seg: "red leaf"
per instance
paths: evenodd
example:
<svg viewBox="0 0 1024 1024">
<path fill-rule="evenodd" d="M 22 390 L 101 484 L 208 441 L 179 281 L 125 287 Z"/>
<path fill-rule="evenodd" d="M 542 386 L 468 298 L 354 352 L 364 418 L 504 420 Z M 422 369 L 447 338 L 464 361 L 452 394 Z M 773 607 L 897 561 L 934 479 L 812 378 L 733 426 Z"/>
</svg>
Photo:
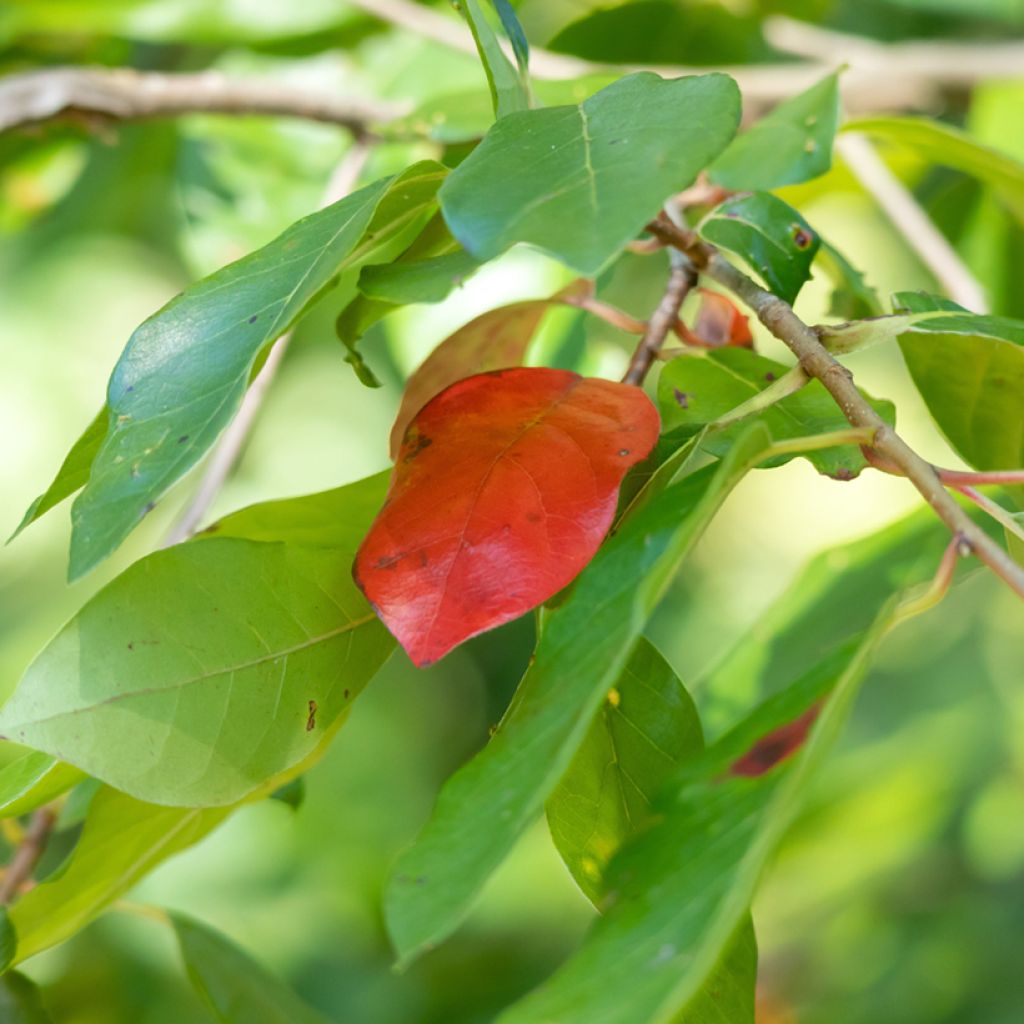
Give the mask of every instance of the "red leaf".
<svg viewBox="0 0 1024 1024">
<path fill-rule="evenodd" d="M 456 383 L 430 401 L 413 420 L 403 440 L 385 504 L 359 550 L 353 576 L 383 620 L 417 665 L 429 665 L 466 639 L 522 615 L 564 588 L 588 564 L 612 523 L 622 476 L 649 453 L 657 438 L 660 423 L 655 408 L 640 388 L 553 369 L 515 368 L 474 376 Z"/>
<path fill-rule="evenodd" d="M 693 331 L 708 347 L 753 347 L 753 339 L 747 319 L 727 296 L 700 288 L 701 304 L 698 310 Z"/>
<path fill-rule="evenodd" d="M 796 752 L 804 742 L 820 711 L 820 707 L 815 705 L 798 718 L 774 730 L 756 742 L 748 752 L 733 763 L 729 774 L 749 777 L 763 774 Z"/>
<path fill-rule="evenodd" d="M 401 405 L 390 435 L 390 453 L 395 459 L 409 423 L 426 402 L 450 385 L 472 374 L 520 365 L 541 320 L 551 306 L 593 292 L 593 281 L 579 279 L 549 298 L 522 301 L 488 311 L 463 326 L 438 345 L 407 381 Z"/>
</svg>

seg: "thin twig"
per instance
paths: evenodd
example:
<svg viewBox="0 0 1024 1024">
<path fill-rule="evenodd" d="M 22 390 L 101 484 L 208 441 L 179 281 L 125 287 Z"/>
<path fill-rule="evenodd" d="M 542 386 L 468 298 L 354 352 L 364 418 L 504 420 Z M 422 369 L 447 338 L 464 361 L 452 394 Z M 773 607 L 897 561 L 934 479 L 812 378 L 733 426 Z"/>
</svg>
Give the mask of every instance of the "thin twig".
<svg viewBox="0 0 1024 1024">
<path fill-rule="evenodd" d="M 559 299 L 563 304 L 570 305 L 588 312 L 617 328 L 631 334 L 643 334 L 647 329 L 647 324 L 616 307 L 595 298 L 591 295 L 577 295 L 567 294 Z"/>
<path fill-rule="evenodd" d="M 922 43 L 873 44 L 858 37 L 831 33 L 829 46 L 807 53 L 808 62 L 712 67 L 669 65 L 610 65 L 531 46 L 531 73 L 538 79 L 556 80 L 609 71 L 623 73 L 647 69 L 669 77 L 723 70 L 737 80 L 746 100 L 758 107 L 776 103 L 805 89 L 844 62 L 848 67 L 841 85 L 847 110 L 892 110 L 927 106 L 941 88 L 963 88 L 992 77 L 1015 77 L 1024 63 L 1024 44 Z M 347 0 L 351 4 L 380 19 L 461 52 L 476 54 L 470 31 L 454 17 L 409 0 Z"/>
<path fill-rule="evenodd" d="M 901 603 L 897 608 L 889 625 L 890 629 L 937 606 L 944 599 L 952 584 L 958 559 L 971 554 L 971 549 L 960 536 L 953 536 L 945 549 L 933 579 L 922 593 Z"/>
<path fill-rule="evenodd" d="M 21 841 L 4 871 L 0 886 L 0 903 L 7 905 L 14 901 L 21 890 L 30 879 L 35 868 L 44 851 L 57 819 L 57 812 L 53 807 L 44 806 L 34 813 Z"/>
<path fill-rule="evenodd" d="M 1024 569 L 974 521 L 947 491 L 934 468 L 905 443 L 874 409 L 857 388 L 851 373 L 826 350 L 813 330 L 797 317 L 790 306 L 743 274 L 691 231 L 680 229 L 664 218 L 648 225 L 648 231 L 680 249 L 699 270 L 734 293 L 752 309 L 767 329 L 789 347 L 806 373 L 819 380 L 832 396 L 848 421 L 855 427 L 873 428 L 875 432 L 870 447 L 907 477 L 954 535 L 960 537 L 976 556 L 1020 595 L 1024 598 Z"/>
<path fill-rule="evenodd" d="M 195 113 L 287 116 L 339 125 L 357 133 L 366 133 L 372 125 L 392 119 L 407 111 L 405 106 L 382 101 L 342 96 L 333 91 L 298 88 L 279 82 L 250 78 L 236 78 L 213 72 L 184 74 L 143 71 L 125 68 L 55 67 L 0 77 L 0 132 L 19 126 L 43 122 L 65 114 L 77 114 L 121 121 Z"/>
<path fill-rule="evenodd" d="M 966 497 L 1001 525 L 1024 542 L 1024 525 L 1017 521 L 1011 513 L 996 502 L 972 487 L 964 485 L 953 485 L 953 489 Z"/>
<path fill-rule="evenodd" d="M 868 139 L 860 134 L 848 133 L 837 136 L 836 147 L 850 170 L 864 188 L 875 200 L 905 241 L 931 272 L 949 297 L 961 305 L 977 313 L 987 313 L 988 307 L 985 291 L 950 243 L 918 203 L 913 195 L 887 166 Z"/>
<path fill-rule="evenodd" d="M 222 434 L 208 460 L 196 491 L 166 535 L 161 546 L 168 547 L 186 540 L 196 532 L 237 462 L 252 430 L 271 384 L 275 377 L 292 338 L 292 331 L 288 331 L 275 342 L 259 372 L 249 387 L 237 414 Z M 365 137 L 356 139 L 335 171 L 325 192 L 322 206 L 328 205 L 352 190 L 367 159 L 370 143 Z"/>
<path fill-rule="evenodd" d="M 658 306 L 651 317 L 622 379 L 624 383 L 638 385 L 642 383 L 658 355 L 668 335 L 679 321 L 679 311 L 688 293 L 696 283 L 697 277 L 689 260 L 673 250 L 668 283 Z"/>
</svg>

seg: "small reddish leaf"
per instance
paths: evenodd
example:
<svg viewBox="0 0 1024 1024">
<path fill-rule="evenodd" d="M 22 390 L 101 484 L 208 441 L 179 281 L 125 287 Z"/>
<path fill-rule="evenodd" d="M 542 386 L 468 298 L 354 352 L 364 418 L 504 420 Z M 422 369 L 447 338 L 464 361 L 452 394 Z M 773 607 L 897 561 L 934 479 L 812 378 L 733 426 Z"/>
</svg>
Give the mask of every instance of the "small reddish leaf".
<svg viewBox="0 0 1024 1024">
<path fill-rule="evenodd" d="M 693 331 L 708 347 L 754 347 L 748 319 L 729 298 L 719 293 L 701 289 L 701 304 L 698 310 Z"/>
<path fill-rule="evenodd" d="M 658 438 L 658 412 L 640 388 L 553 369 L 518 368 L 477 375 L 454 384 L 420 410 L 405 434 L 386 500 L 355 560 L 355 580 L 415 663 L 428 665 L 468 638 L 520 616 L 564 588 L 590 561 L 612 523 L 623 474 L 647 455 Z"/>
<path fill-rule="evenodd" d="M 450 385 L 473 374 L 520 365 L 542 318 L 552 305 L 593 292 L 593 281 L 579 279 L 549 298 L 522 301 L 488 311 L 463 326 L 439 344 L 407 381 L 401 405 L 391 432 L 390 447 L 392 458 L 396 458 L 408 425 L 427 401 Z"/>
<path fill-rule="evenodd" d="M 763 774 L 796 752 L 805 740 L 820 711 L 820 707 L 815 705 L 798 718 L 777 728 L 757 741 L 748 752 L 733 763 L 729 774 L 749 777 Z"/>
</svg>

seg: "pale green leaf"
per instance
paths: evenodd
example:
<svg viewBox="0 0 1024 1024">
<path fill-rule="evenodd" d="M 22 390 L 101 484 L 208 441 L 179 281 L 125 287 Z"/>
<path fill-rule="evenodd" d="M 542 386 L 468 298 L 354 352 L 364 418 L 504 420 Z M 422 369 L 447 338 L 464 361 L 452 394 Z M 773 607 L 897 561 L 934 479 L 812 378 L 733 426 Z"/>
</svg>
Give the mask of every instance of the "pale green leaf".
<svg viewBox="0 0 1024 1024">
<path fill-rule="evenodd" d="M 535 245 L 583 274 L 593 276 L 642 230 L 668 197 L 686 186 L 729 143 L 739 119 L 739 96 L 734 82 L 726 76 L 713 74 L 665 81 L 651 72 L 628 75 L 575 106 L 553 107 L 514 113 L 497 121 L 477 148 L 451 174 L 440 191 L 441 207 L 452 233 L 474 257 L 488 261 L 518 241 Z"/>
<path fill-rule="evenodd" d="M 171 914 L 171 921 L 190 980 L 216 1020 L 224 1024 L 327 1024 L 326 1018 L 311 1008 L 260 963 L 225 937 L 200 922 L 180 914 Z"/>
<path fill-rule="evenodd" d="M 687 427 L 695 430 L 718 419 L 757 395 L 789 371 L 788 367 L 746 349 L 723 348 L 716 350 L 700 351 L 673 359 L 663 369 L 658 382 L 658 400 L 664 430 Z M 803 437 L 844 429 L 848 424 L 841 411 L 820 382 L 812 381 L 796 392 L 759 413 L 758 417 L 767 424 L 775 440 Z M 867 464 L 859 448 L 852 445 L 807 452 L 803 455 L 820 473 L 842 480 L 854 479 Z M 740 423 L 722 430 L 711 430 L 701 445 L 704 449 L 716 455 L 723 455 L 742 428 Z M 877 412 L 892 426 L 895 421 L 895 409 L 891 402 L 869 399 Z M 767 467 L 784 463 L 794 456 L 783 456 L 762 464 Z"/>
<path fill-rule="evenodd" d="M 136 563 L 92 599 L 34 661 L 0 714 L 0 733 L 68 762 L 134 796 L 157 803 L 206 806 L 233 803 L 273 775 L 302 760 L 389 656 L 394 643 L 351 579 L 351 552 L 224 537 L 159 551 Z"/>
<path fill-rule="evenodd" d="M 525 71 L 525 60 L 521 63 L 518 71 L 507 58 L 491 25 L 484 13 L 478 0 L 459 0 L 459 5 L 466 17 L 487 76 L 495 117 L 501 118 L 511 113 L 528 109 L 530 105 L 529 83 Z"/>
<path fill-rule="evenodd" d="M 709 168 L 709 176 L 712 181 L 734 191 L 769 190 L 806 181 L 824 174 L 831 168 L 833 143 L 839 116 L 838 72 L 834 72 L 798 95 L 780 104 L 734 140 Z"/>
<path fill-rule="evenodd" d="M 967 173 L 991 186 L 1003 204 L 1020 221 L 1024 224 L 1024 163 L 973 138 L 965 132 L 939 122 L 922 118 L 893 116 L 860 118 L 849 121 L 840 130 L 861 132 L 891 144 L 910 148 L 929 161 Z"/>
<path fill-rule="evenodd" d="M 577 882 L 593 903 L 601 901 L 603 872 L 615 851 L 649 819 L 653 800 L 662 783 L 683 760 L 699 755 L 704 745 L 695 705 L 671 667 L 649 642 L 641 636 L 629 660 L 600 709 L 578 751 L 545 807 L 554 844 Z"/>
<path fill-rule="evenodd" d="M 385 910 L 391 934 L 403 963 L 444 937 L 458 924 L 484 883 L 540 811 L 579 748 L 602 700 L 625 666 L 636 639 L 678 567 L 732 487 L 763 452 L 769 441 L 766 429 L 755 425 L 737 441 L 725 460 L 661 491 L 627 518 L 576 581 L 564 601 L 548 613 L 534 659 L 522 681 L 510 709 L 486 748 L 445 783 L 431 818 L 414 846 L 400 858 L 385 892 Z"/>
<path fill-rule="evenodd" d="M 32 751 L 7 764 L 0 772 L 0 817 L 17 817 L 32 811 L 60 795 L 85 778 L 84 774 L 78 769 L 41 752 Z"/>
</svg>

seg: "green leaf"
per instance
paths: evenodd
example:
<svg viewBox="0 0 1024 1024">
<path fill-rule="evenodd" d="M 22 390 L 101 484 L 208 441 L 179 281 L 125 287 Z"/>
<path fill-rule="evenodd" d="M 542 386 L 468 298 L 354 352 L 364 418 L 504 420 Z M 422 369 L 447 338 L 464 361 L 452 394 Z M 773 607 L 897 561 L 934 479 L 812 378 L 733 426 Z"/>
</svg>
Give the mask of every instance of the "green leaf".
<svg viewBox="0 0 1024 1024">
<path fill-rule="evenodd" d="M 389 656 L 395 644 L 350 578 L 352 552 L 224 537 L 159 551 L 139 561 L 90 600 L 31 665 L 0 714 L 0 733 L 67 761 L 134 796 L 157 803 L 202 806 L 233 803 L 270 777 L 303 759 Z"/>
<path fill-rule="evenodd" d="M 609 860 L 617 849 L 649 820 L 654 795 L 679 763 L 700 753 L 703 748 L 701 726 L 691 698 L 669 664 L 649 641 L 641 637 L 613 689 L 609 692 L 571 764 L 547 802 L 547 816 L 554 844 L 583 892 L 597 905 L 603 894 L 602 878 Z"/>
<path fill-rule="evenodd" d="M 967 173 L 990 185 L 1005 207 L 1024 224 L 1024 163 L 998 150 L 979 142 L 964 132 L 936 121 L 910 117 L 872 117 L 850 120 L 840 130 L 861 132 L 889 143 L 910 148 L 929 161 Z"/>
<path fill-rule="evenodd" d="M 519 66 L 518 71 L 507 58 L 491 25 L 477 0 L 459 0 L 459 6 L 465 14 L 486 73 L 495 115 L 499 119 L 511 113 L 530 109 L 529 83 L 526 72 L 525 53 L 521 47 L 526 39 L 514 40 Z M 510 11 L 513 21 L 517 24 L 514 13 Z"/>
<path fill-rule="evenodd" d="M 889 613 L 884 611 L 865 636 L 832 654 L 707 751 L 697 762 L 683 767 L 658 797 L 656 823 L 613 859 L 608 878 L 610 901 L 579 950 L 554 976 L 500 1018 L 501 1024 L 538 1024 L 543 1021 L 631 1024 L 636 1021 L 669 1024 L 690 1008 L 744 921 L 760 875 L 799 811 L 806 794 L 847 715 L 870 658 L 888 623 Z M 753 777 L 740 761 L 781 727 L 812 718 L 821 706 L 803 749 Z"/>
<path fill-rule="evenodd" d="M 401 305 L 415 303 L 432 303 L 442 301 L 456 287 L 473 274 L 480 264 L 463 249 L 450 233 L 439 212 L 427 224 L 406 251 L 391 263 L 365 265 L 357 278 L 359 293 L 337 318 L 336 331 L 343 343 L 350 347 L 375 323 Z"/>
<path fill-rule="evenodd" d="M 53 1019 L 45 1008 L 39 988 L 24 975 L 14 972 L 9 972 L 0 977 L 0 1019 L 6 1024 L 53 1024 Z"/>
<path fill-rule="evenodd" d="M 234 537 L 266 542 L 286 542 L 303 546 L 335 548 L 354 552 L 362 541 L 369 527 L 384 501 L 390 477 L 390 471 L 383 472 L 337 488 L 298 497 L 258 503 L 240 510 L 217 521 L 197 536 L 193 542 L 214 537 Z"/>
<path fill-rule="evenodd" d="M 765 427 L 754 426 L 738 440 L 722 463 L 699 472 L 660 492 L 625 520 L 570 589 L 567 597 L 548 614 L 533 660 L 506 715 L 487 747 L 452 777 L 441 790 L 434 813 L 414 846 L 400 858 L 385 890 L 385 911 L 391 934 L 403 964 L 445 936 L 458 924 L 481 887 L 542 808 L 576 753 L 602 700 L 619 676 L 644 625 L 678 567 L 732 487 L 770 443 Z"/>
<path fill-rule="evenodd" d="M 91 465 L 101 445 L 107 430 L 109 413 L 105 405 L 72 447 L 47 490 L 32 502 L 8 542 L 12 541 L 29 525 L 86 484 L 89 478 Z"/>
<path fill-rule="evenodd" d="M 730 77 L 714 74 L 666 81 L 651 73 L 630 74 L 575 106 L 553 107 L 510 114 L 493 125 L 480 145 L 450 175 L 439 193 L 443 212 L 452 233 L 471 254 L 485 262 L 517 242 L 532 243 L 586 276 L 594 276 L 641 230 L 669 196 L 687 186 L 732 138 L 739 118 L 739 93 Z"/>
<path fill-rule="evenodd" d="M 822 175 L 831 168 L 832 148 L 839 117 L 838 72 L 834 72 L 798 95 L 780 104 L 747 131 L 736 138 L 709 168 L 709 176 L 712 181 L 734 191 L 767 190 L 803 182 Z"/>
<path fill-rule="evenodd" d="M 283 982 L 273 975 L 261 964 L 225 937 L 197 921 L 180 914 L 171 914 L 171 920 L 190 981 L 216 1019 L 223 1024 L 326 1024 L 326 1019 L 297 997 Z"/>
<path fill-rule="evenodd" d="M 162 861 L 198 842 L 231 814 L 231 808 L 197 809 L 158 806 L 141 802 L 108 787 L 102 787 L 93 800 L 82 833 L 68 861 L 56 875 L 25 893 L 9 912 L 18 934 L 17 963 L 75 934 Z"/>
<path fill-rule="evenodd" d="M 107 556 L 127 536 L 156 500 L 202 456 L 232 417 L 242 399 L 254 363 L 264 347 L 287 330 L 345 269 L 361 264 L 406 232 L 418 227 L 431 208 L 445 168 L 425 161 L 393 179 L 383 179 L 298 222 L 272 243 L 190 287 L 134 332 L 113 373 L 108 390 L 110 421 L 107 436 L 94 461 L 87 485 L 73 506 L 70 578 L 77 578 Z"/>
<path fill-rule="evenodd" d="M 46 754 L 32 751 L 9 763 L 0 772 L 0 817 L 9 818 L 27 814 L 60 795 L 85 778 L 81 771 Z"/>
<path fill-rule="evenodd" d="M 913 379 L 938 426 L 954 448 L 967 462 L 981 470 L 1018 468 L 1024 465 L 1024 323 L 1009 318 L 974 315 L 936 297 L 902 292 L 894 297 L 895 308 L 909 311 L 908 318 L 891 318 L 907 328 L 899 334 L 900 346 Z"/>
<path fill-rule="evenodd" d="M 827 315 L 848 320 L 877 316 L 884 312 L 876 290 L 867 284 L 864 274 L 853 266 L 838 249 L 823 239 L 815 260 L 834 285 Z"/>
<path fill-rule="evenodd" d="M 761 392 L 791 369 L 746 349 L 724 348 L 680 356 L 666 364 L 658 381 L 658 400 L 664 430 L 669 431 L 684 427 L 695 430 L 723 416 Z M 785 398 L 758 414 L 776 440 L 810 436 L 846 428 L 848 424 L 839 408 L 820 382 L 813 380 L 796 393 Z M 867 464 L 858 447 L 853 445 L 808 452 L 803 456 L 821 473 L 840 480 L 854 479 Z M 742 427 L 742 422 L 723 430 L 711 430 L 702 444 L 703 449 L 720 456 L 726 452 Z M 870 399 L 873 408 L 892 426 L 895 421 L 895 408 L 889 401 Z M 762 464 L 767 467 L 784 464 L 795 456 L 782 456 Z"/>
<path fill-rule="evenodd" d="M 930 582 L 949 542 L 949 533 L 929 509 L 923 509 L 863 539 L 828 550 L 815 557 L 768 610 L 705 677 L 694 682 L 694 691 L 701 695 L 700 708 L 705 731 L 716 736 L 749 712 L 751 706 L 776 694 L 838 648 L 864 633 L 894 592 Z M 977 513 L 974 518 L 995 538 L 1000 527 Z"/>
<path fill-rule="evenodd" d="M 1024 542 L 1018 534 L 1008 529 L 1004 531 L 1005 537 L 1010 554 L 1019 564 L 1024 565 Z M 1024 512 L 1020 512 L 1012 514 L 1015 521 L 1024 529 Z"/>
<path fill-rule="evenodd" d="M 699 233 L 706 239 L 739 255 L 757 271 L 771 291 L 787 302 L 793 303 L 803 284 L 810 278 L 812 262 L 820 244 L 820 238 L 795 209 L 769 193 L 757 192 L 728 200 L 711 210 L 698 226 Z"/>
<path fill-rule="evenodd" d="M 16 954 L 17 946 L 17 937 L 15 928 L 11 920 L 6 906 L 0 906 L 0 974 L 5 973 L 11 965 Z"/>
</svg>

